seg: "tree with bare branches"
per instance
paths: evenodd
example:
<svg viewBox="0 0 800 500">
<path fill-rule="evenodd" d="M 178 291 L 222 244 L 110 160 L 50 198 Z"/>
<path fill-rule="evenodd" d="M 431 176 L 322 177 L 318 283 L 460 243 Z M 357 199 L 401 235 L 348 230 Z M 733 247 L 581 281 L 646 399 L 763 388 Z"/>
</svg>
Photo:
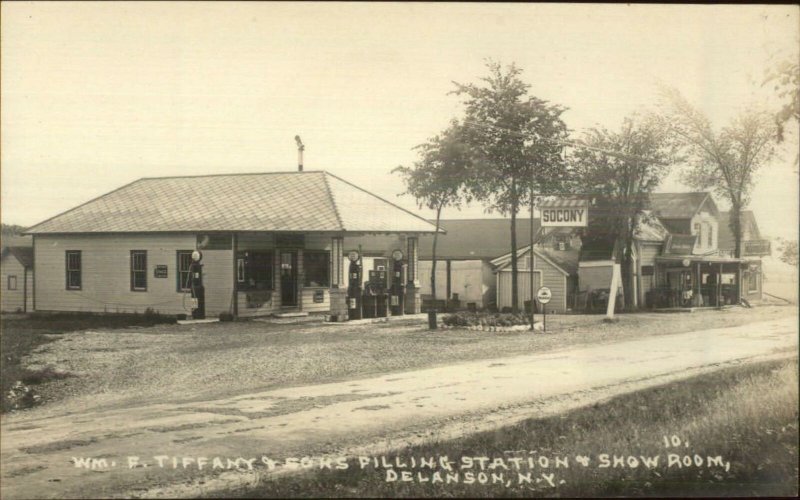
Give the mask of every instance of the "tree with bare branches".
<svg viewBox="0 0 800 500">
<path fill-rule="evenodd" d="M 735 239 L 734 257 L 740 258 L 742 253 L 742 241 L 741 212 L 749 204 L 751 191 L 755 183 L 754 174 L 774 156 L 777 133 L 774 115 L 766 111 L 753 108 L 745 109 L 726 126 L 716 131 L 707 116 L 690 103 L 675 88 L 663 87 L 662 94 L 665 98 L 665 116 L 673 122 L 674 137 L 688 155 L 690 163 L 684 174 L 684 182 L 697 189 L 711 189 L 719 196 L 727 200 L 731 206 L 730 227 Z"/>
</svg>

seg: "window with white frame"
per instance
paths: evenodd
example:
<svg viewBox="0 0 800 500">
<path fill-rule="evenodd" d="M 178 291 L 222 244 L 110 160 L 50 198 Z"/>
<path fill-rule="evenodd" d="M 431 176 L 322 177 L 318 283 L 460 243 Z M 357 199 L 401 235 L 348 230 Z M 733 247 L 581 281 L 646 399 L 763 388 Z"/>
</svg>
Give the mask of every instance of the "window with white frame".
<svg viewBox="0 0 800 500">
<path fill-rule="evenodd" d="M 176 254 L 176 270 L 177 268 L 176 277 L 177 281 L 176 286 L 176 291 L 181 292 L 186 292 L 191 290 L 191 276 L 192 250 L 179 250 Z"/>
<path fill-rule="evenodd" d="M 9 275 L 7 278 L 7 289 L 10 290 L 17 290 L 17 279 L 16 275 Z"/>
<path fill-rule="evenodd" d="M 147 291 L 147 251 L 143 250 L 133 250 L 130 252 L 131 288 L 132 291 Z"/>
<path fill-rule="evenodd" d="M 65 251 L 66 288 L 70 290 L 80 290 L 82 286 L 82 281 L 81 270 L 82 266 L 81 251 Z"/>
</svg>

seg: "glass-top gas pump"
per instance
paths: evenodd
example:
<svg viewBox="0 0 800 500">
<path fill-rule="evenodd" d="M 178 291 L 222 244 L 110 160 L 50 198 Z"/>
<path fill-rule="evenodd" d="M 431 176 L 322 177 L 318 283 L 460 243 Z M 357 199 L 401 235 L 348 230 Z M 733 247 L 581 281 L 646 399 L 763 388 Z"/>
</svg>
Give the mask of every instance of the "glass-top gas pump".
<svg viewBox="0 0 800 500">
<path fill-rule="evenodd" d="M 203 273 L 202 254 L 199 250 L 192 251 L 192 262 L 190 268 L 190 274 L 191 296 L 193 300 L 192 319 L 205 319 L 205 294 L 202 277 Z"/>
<path fill-rule="evenodd" d="M 352 320 L 361 319 L 362 315 L 361 310 L 361 302 L 362 298 L 361 285 L 361 277 L 362 273 L 360 261 L 361 257 L 358 251 L 353 250 L 348 253 L 348 258 L 350 261 L 348 275 L 348 292 L 347 296 L 348 306 L 348 319 Z"/>
<path fill-rule="evenodd" d="M 403 270 L 404 263 L 403 261 L 404 255 L 401 249 L 396 249 L 392 252 L 393 264 L 391 279 L 391 315 L 404 315 L 405 286 L 404 287 Z"/>
</svg>

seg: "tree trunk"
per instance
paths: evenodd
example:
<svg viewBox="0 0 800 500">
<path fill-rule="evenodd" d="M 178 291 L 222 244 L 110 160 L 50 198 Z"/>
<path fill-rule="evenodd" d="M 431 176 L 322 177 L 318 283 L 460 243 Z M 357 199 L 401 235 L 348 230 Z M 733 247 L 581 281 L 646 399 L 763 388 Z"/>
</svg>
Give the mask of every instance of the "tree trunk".
<svg viewBox="0 0 800 500">
<path fill-rule="evenodd" d="M 741 239 L 742 235 L 741 224 L 741 201 L 735 196 L 732 201 L 730 227 L 733 233 L 735 242 L 734 251 L 734 258 L 741 258 L 742 252 L 742 243 Z"/>
<path fill-rule="evenodd" d="M 632 253 L 632 240 L 627 238 L 623 243 L 624 252 L 621 263 L 621 274 L 623 290 L 623 299 L 625 309 L 629 311 L 634 309 L 634 288 L 633 284 L 634 278 L 634 274 L 631 269 L 633 264 Z"/>
<path fill-rule="evenodd" d="M 516 181 L 512 179 L 511 216 L 511 270 L 512 274 L 511 279 L 512 312 L 517 313 L 519 310 L 518 271 L 516 231 L 517 200 L 516 195 Z"/>
<path fill-rule="evenodd" d="M 622 235 L 620 248 L 624 250 L 620 261 L 621 273 L 621 278 L 623 289 L 623 300 L 625 309 L 629 311 L 634 309 L 635 300 L 634 299 L 634 273 L 632 269 L 633 261 L 633 242 L 637 215 L 635 212 L 633 215 L 626 217 L 624 231 Z"/>
<path fill-rule="evenodd" d="M 432 249 L 432 260 L 431 275 L 430 279 L 432 298 L 435 302 L 437 298 L 436 291 L 436 280 L 437 258 L 437 246 L 440 223 L 440 217 L 442 209 L 442 205 L 439 205 L 436 212 L 436 231 L 434 234 Z"/>
</svg>

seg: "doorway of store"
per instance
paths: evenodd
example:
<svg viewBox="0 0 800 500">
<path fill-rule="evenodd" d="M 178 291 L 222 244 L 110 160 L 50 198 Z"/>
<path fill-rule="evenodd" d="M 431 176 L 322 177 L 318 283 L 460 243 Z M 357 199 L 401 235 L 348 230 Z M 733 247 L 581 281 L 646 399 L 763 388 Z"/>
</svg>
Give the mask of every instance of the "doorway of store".
<svg viewBox="0 0 800 500">
<path fill-rule="evenodd" d="M 293 307 L 297 306 L 297 251 L 293 250 L 280 250 L 280 275 L 281 297 L 281 305 L 284 307 Z"/>
</svg>

